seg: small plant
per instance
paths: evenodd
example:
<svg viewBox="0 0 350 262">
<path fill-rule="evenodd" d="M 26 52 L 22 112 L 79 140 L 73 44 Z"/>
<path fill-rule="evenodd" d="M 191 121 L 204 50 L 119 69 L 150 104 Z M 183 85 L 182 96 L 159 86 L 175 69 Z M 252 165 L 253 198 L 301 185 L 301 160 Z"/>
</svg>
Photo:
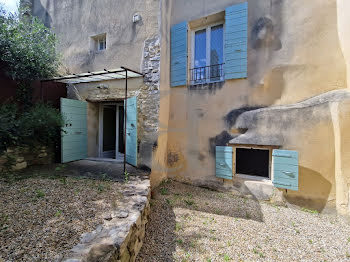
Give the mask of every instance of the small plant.
<svg viewBox="0 0 350 262">
<path fill-rule="evenodd" d="M 309 209 L 302 207 L 304 208 L 301 208 L 302 211 L 313 214 L 318 214 L 318 211 L 317 210 L 313 210 Z"/>
<path fill-rule="evenodd" d="M 57 212 L 56 210 L 55 217 L 58 217 L 62 215 L 62 210 L 58 210 Z"/>
<path fill-rule="evenodd" d="M 166 188 L 161 188 L 160 192 L 162 196 L 163 195 L 167 195 L 168 193 L 168 189 Z"/>
<path fill-rule="evenodd" d="M 212 262 L 211 258 L 207 258 L 206 261 L 208 262 Z"/>
<path fill-rule="evenodd" d="M 246 213 L 246 217 L 247 219 L 251 219 L 251 215 L 247 212 Z"/>
<path fill-rule="evenodd" d="M 168 203 L 171 207 L 174 203 L 174 200 L 168 198 L 166 199 L 167 205 Z"/>
<path fill-rule="evenodd" d="M 186 198 L 184 201 L 188 206 L 192 206 L 194 203 L 194 201 L 189 199 L 187 200 Z"/>
<path fill-rule="evenodd" d="M 347 239 L 348 243 L 350 243 L 350 237 Z"/>
<path fill-rule="evenodd" d="M 102 175 L 101 173 L 101 179 L 102 181 L 106 181 L 108 176 L 108 174 L 107 173 L 103 173 Z"/>
<path fill-rule="evenodd" d="M 176 239 L 176 242 L 181 245 L 183 244 L 183 240 L 181 239 Z"/>
<path fill-rule="evenodd" d="M 310 239 L 309 238 L 309 243 L 312 244 L 314 242 Z"/>
<path fill-rule="evenodd" d="M 42 198 L 46 195 L 45 194 L 42 190 L 38 189 L 34 192 L 36 193 L 36 198 Z"/>
<path fill-rule="evenodd" d="M 124 173 L 124 181 L 127 183 L 129 180 L 129 174 L 126 170 Z"/>
<path fill-rule="evenodd" d="M 175 231 L 178 231 L 182 229 L 182 225 L 180 223 L 176 223 L 175 227 Z"/>
<path fill-rule="evenodd" d="M 67 181 L 66 177 L 63 177 L 59 180 L 61 181 L 63 185 L 67 185 Z"/>
<path fill-rule="evenodd" d="M 300 234 L 300 230 L 296 229 L 295 232 L 298 234 Z"/>
<path fill-rule="evenodd" d="M 232 259 L 226 254 L 224 254 L 223 257 L 224 257 L 224 261 L 229 261 Z"/>
<path fill-rule="evenodd" d="M 101 193 L 103 192 L 104 188 L 105 187 L 101 184 L 99 184 L 98 187 L 98 192 Z"/>
</svg>

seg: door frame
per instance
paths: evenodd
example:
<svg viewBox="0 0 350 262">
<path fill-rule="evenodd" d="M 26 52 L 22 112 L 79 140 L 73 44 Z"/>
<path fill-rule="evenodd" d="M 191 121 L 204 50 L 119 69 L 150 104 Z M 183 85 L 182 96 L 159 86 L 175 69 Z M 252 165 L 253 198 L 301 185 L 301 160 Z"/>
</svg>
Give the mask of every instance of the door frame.
<svg viewBox="0 0 350 262">
<path fill-rule="evenodd" d="M 118 158 L 123 157 L 123 154 L 119 153 L 118 147 L 119 137 L 119 108 L 120 106 L 124 106 L 123 102 L 108 102 L 104 103 L 103 102 L 99 103 L 99 123 L 98 142 L 98 157 L 100 158 L 104 158 L 103 155 L 103 107 L 106 105 L 111 105 L 116 107 L 116 131 L 115 150 L 115 154 L 114 159 Z"/>
</svg>

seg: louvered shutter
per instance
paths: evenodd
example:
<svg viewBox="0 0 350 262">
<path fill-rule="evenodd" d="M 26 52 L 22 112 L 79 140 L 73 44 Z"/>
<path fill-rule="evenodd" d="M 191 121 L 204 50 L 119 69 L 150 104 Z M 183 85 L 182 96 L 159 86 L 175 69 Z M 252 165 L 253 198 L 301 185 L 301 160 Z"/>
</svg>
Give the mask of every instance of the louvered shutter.
<svg viewBox="0 0 350 262">
<path fill-rule="evenodd" d="M 216 177 L 227 179 L 232 179 L 232 160 L 233 152 L 232 147 L 222 146 L 216 146 Z"/>
<path fill-rule="evenodd" d="M 186 85 L 187 79 L 187 22 L 182 22 L 171 27 L 171 86 L 174 87 L 179 86 Z"/>
<path fill-rule="evenodd" d="M 298 189 L 298 152 L 289 150 L 273 150 L 272 157 L 273 155 L 273 183 L 275 187 L 289 189 L 297 191 Z"/>
<path fill-rule="evenodd" d="M 225 59 L 225 63 L 224 67 L 225 79 L 232 79 L 247 78 L 247 36 L 248 14 L 248 4 L 246 1 L 245 3 L 234 5 L 226 8 L 225 13 L 225 22 L 226 26 L 225 31 L 224 53 Z"/>
</svg>

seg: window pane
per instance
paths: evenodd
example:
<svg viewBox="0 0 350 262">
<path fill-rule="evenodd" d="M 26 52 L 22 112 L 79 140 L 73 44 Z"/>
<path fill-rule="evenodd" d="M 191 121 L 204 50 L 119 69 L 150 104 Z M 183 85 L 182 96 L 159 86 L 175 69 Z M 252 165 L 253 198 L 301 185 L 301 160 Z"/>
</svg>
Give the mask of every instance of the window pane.
<svg viewBox="0 0 350 262">
<path fill-rule="evenodd" d="M 201 67 L 206 66 L 206 29 L 205 29 L 195 32 L 195 57 L 194 66 L 197 67 Z"/>
<path fill-rule="evenodd" d="M 210 50 L 211 63 L 209 64 L 214 65 L 223 63 L 223 25 L 219 25 L 211 28 L 211 52 Z"/>
<path fill-rule="evenodd" d="M 194 66 L 195 68 L 193 72 L 193 77 L 195 81 L 200 81 L 204 79 L 205 79 L 205 75 L 206 57 L 206 29 L 205 29 L 195 32 L 195 47 Z"/>
<path fill-rule="evenodd" d="M 221 64 L 223 63 L 223 25 L 219 25 L 211 27 L 210 54 L 210 63 L 211 67 L 210 72 L 210 77 L 214 80 L 219 80 L 219 79 L 222 75 L 222 68 Z"/>
</svg>

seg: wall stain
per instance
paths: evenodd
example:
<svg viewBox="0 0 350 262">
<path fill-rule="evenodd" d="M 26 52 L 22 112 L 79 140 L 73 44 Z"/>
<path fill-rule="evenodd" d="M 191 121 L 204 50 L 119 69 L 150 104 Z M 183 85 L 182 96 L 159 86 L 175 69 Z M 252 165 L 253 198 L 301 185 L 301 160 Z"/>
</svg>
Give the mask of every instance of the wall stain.
<svg viewBox="0 0 350 262">
<path fill-rule="evenodd" d="M 267 48 L 271 48 L 276 51 L 280 50 L 282 48 L 282 44 L 275 31 L 273 23 L 271 19 L 266 17 L 261 17 L 254 23 L 253 28 L 251 32 L 251 38 L 252 48 L 254 49 Z"/>
<path fill-rule="evenodd" d="M 210 138 L 209 139 L 209 153 L 214 156 L 215 156 L 216 145 L 217 146 L 226 146 L 229 141 L 233 138 L 235 138 L 225 130 L 218 135 L 214 137 Z"/>
<path fill-rule="evenodd" d="M 217 90 L 219 90 L 223 87 L 224 83 L 225 82 L 216 82 L 212 83 L 207 83 L 203 84 L 189 85 L 188 88 L 189 91 L 194 92 L 200 94 L 215 94 Z"/>
<path fill-rule="evenodd" d="M 171 167 L 172 165 L 173 167 L 175 163 L 176 164 L 179 160 L 179 156 L 177 152 L 169 151 L 167 155 L 167 165 Z"/>
<path fill-rule="evenodd" d="M 230 129 L 235 125 L 235 124 L 239 116 L 244 113 L 248 111 L 250 111 L 258 109 L 263 108 L 263 106 L 256 106 L 254 107 L 247 106 L 231 110 L 225 117 L 224 115 L 224 120 L 229 130 Z"/>
</svg>

